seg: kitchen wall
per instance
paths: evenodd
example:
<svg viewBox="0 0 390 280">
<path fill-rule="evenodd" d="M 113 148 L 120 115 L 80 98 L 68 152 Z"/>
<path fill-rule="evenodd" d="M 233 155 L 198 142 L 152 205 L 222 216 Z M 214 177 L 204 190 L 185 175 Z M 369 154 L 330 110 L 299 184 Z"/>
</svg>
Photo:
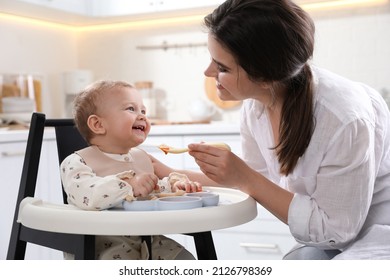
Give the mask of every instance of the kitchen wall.
<svg viewBox="0 0 390 280">
<path fill-rule="evenodd" d="M 124 79 L 133 82 L 145 80 L 153 81 L 155 94 L 159 100 L 158 105 L 158 112 L 161 117 L 173 120 L 190 120 L 188 113 L 190 102 L 197 98 L 206 98 L 204 87 L 204 76 L 203 72 L 211 59 L 206 46 L 196 47 L 148 50 L 136 49 L 140 46 L 150 46 L 161 45 L 164 41 L 168 44 L 187 44 L 206 43 L 207 35 L 202 29 L 200 22 L 194 25 L 158 27 L 151 30 L 124 30 L 101 32 L 88 32 L 80 41 L 81 48 L 80 63 L 81 67 L 92 68 L 97 78 L 107 78 Z M 229 114 L 223 117 L 227 119 Z"/>
<path fill-rule="evenodd" d="M 9 73 L 33 73 L 43 77 L 43 107 L 45 112 L 51 116 L 60 116 L 63 109 L 61 90 L 60 72 L 69 69 L 74 69 L 78 67 L 78 45 L 77 34 L 64 29 L 49 25 L 35 24 L 31 22 L 17 21 L 11 18 L 0 16 L 0 74 Z"/>
<path fill-rule="evenodd" d="M 122 79 L 132 82 L 143 80 L 153 81 L 156 94 L 160 100 L 158 104 L 160 117 L 171 120 L 189 120 L 188 110 L 191 100 L 198 98 L 205 98 L 203 72 L 209 62 L 209 55 L 206 47 L 194 47 L 163 50 L 139 50 L 136 46 L 157 45 L 164 43 L 173 44 L 186 44 L 206 42 L 206 34 L 199 23 L 175 25 L 162 25 L 146 28 L 120 28 L 112 30 L 88 31 L 79 32 L 65 29 L 20 22 L 0 17 L 0 34 L 2 43 L 0 47 L 0 73 L 9 72 L 29 72 L 40 73 L 45 76 L 43 109 L 48 116 L 59 117 L 64 116 L 64 100 L 61 75 L 65 71 L 78 68 L 93 70 L 95 79 L 109 78 L 114 79 Z M 317 28 L 317 43 L 313 63 L 353 79 L 365 82 L 379 90 L 390 89 L 390 12 L 388 6 L 375 9 L 371 9 L 313 14 Z M 225 111 L 219 110 L 214 120 L 237 121 L 238 108 Z"/>
</svg>

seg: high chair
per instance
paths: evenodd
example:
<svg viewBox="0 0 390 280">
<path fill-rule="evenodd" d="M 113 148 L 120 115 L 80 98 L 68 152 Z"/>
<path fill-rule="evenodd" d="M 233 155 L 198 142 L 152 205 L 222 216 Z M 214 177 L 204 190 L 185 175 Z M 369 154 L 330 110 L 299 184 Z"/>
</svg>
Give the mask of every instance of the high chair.
<svg viewBox="0 0 390 280">
<path fill-rule="evenodd" d="M 25 259 L 26 243 L 32 243 L 69 253 L 74 254 L 75 259 L 95 259 L 95 235 L 107 235 L 108 223 L 111 228 L 110 235 L 127 235 L 123 232 L 122 219 L 125 211 L 86 211 L 67 204 L 67 197 L 60 182 L 58 182 L 58 186 L 52 186 L 62 188 L 64 205 L 56 205 L 42 202 L 39 198 L 34 198 L 44 131 L 46 127 L 54 127 L 56 136 L 59 164 L 70 154 L 88 145 L 75 127 L 73 119 L 47 119 L 43 113 L 33 113 L 31 120 L 17 201 L 8 251 L 7 259 Z M 210 231 L 195 233 L 187 233 L 195 238 L 194 239 L 198 259 L 217 259 L 214 245 Z M 147 242 L 151 258 L 152 254 L 150 246 L 150 235 L 142 236 Z M 19 215 L 23 215 L 23 222 L 19 222 Z M 111 217 L 119 217 L 114 219 Z"/>
</svg>

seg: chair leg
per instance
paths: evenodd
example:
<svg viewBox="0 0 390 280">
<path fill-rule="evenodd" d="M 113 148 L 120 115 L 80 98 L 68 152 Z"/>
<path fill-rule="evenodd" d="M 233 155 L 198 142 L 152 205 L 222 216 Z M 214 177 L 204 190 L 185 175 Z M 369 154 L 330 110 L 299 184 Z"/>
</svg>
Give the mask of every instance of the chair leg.
<svg viewBox="0 0 390 280">
<path fill-rule="evenodd" d="M 13 234 L 11 235 L 10 240 L 9 246 L 7 254 L 7 260 L 24 260 L 26 250 L 27 242 L 19 239 L 20 233 L 20 224 L 14 223 L 12 231 Z"/>
<path fill-rule="evenodd" d="M 95 258 L 95 236 L 91 235 L 87 235 L 82 237 L 84 238 L 80 241 L 80 243 L 74 253 L 75 260 L 94 260 Z"/>
<path fill-rule="evenodd" d="M 217 257 L 214 244 L 213 242 L 212 235 L 210 231 L 206 232 L 193 233 L 191 234 L 194 238 L 196 250 L 197 252 L 198 260 L 217 260 Z"/>
</svg>

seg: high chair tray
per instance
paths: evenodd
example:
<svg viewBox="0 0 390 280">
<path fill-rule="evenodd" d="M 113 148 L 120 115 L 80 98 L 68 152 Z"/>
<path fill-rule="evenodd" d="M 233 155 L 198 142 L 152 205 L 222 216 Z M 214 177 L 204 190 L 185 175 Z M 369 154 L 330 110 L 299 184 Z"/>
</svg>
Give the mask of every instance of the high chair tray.
<svg viewBox="0 0 390 280">
<path fill-rule="evenodd" d="M 120 208 L 102 211 L 90 211 L 82 210 L 72 205 L 62 204 L 55 204 L 43 201 L 38 198 L 28 197 L 22 200 L 19 210 L 18 221 L 27 227 L 46 231 L 79 234 L 104 235 L 151 235 L 201 232 L 226 228 L 236 226 L 250 221 L 257 216 L 257 209 L 255 200 L 246 194 L 234 189 L 227 188 L 205 187 L 215 193 L 219 194 L 220 200 L 218 206 L 212 207 L 203 207 L 183 210 L 157 211 L 126 211 Z"/>
</svg>

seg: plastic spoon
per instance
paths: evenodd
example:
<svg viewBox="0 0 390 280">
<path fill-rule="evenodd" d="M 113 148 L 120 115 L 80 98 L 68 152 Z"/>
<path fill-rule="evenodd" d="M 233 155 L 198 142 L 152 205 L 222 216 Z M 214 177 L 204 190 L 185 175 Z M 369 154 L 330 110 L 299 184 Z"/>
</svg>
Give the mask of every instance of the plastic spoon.
<svg viewBox="0 0 390 280">
<path fill-rule="evenodd" d="M 158 146 L 158 148 L 164 152 L 166 154 L 170 153 L 174 154 L 178 154 L 187 152 L 190 150 L 187 148 L 177 148 L 165 145 L 166 144 L 163 144 Z"/>
<path fill-rule="evenodd" d="M 176 148 L 163 144 L 158 146 L 158 148 L 164 152 L 166 154 L 170 153 L 174 154 L 178 154 L 187 152 L 190 150 L 187 148 Z M 231 150 L 230 146 L 224 143 L 220 142 L 204 142 L 201 144 L 217 147 L 222 149 Z"/>
</svg>

